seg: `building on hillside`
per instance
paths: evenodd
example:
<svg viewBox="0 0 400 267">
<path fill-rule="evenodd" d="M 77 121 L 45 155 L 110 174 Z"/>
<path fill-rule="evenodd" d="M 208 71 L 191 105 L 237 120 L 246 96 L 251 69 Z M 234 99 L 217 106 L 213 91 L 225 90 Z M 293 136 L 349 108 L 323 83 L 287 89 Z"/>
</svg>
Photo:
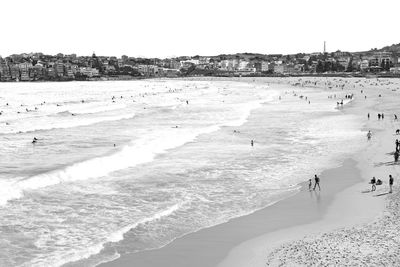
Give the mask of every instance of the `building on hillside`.
<svg viewBox="0 0 400 267">
<path fill-rule="evenodd" d="M 20 71 L 20 80 L 23 81 L 29 81 L 31 80 L 30 75 L 30 70 L 28 69 L 23 69 L 21 70 Z"/>
<path fill-rule="evenodd" d="M 242 70 L 246 70 L 248 68 L 249 64 L 249 62 L 247 61 L 242 60 L 240 61 L 239 61 L 238 65 L 237 70 L 241 71 Z"/>
<path fill-rule="evenodd" d="M 274 67 L 273 72 L 279 74 L 283 74 L 285 71 L 284 64 L 275 64 Z"/>
<path fill-rule="evenodd" d="M 369 70 L 370 64 L 368 59 L 364 59 L 360 61 L 360 63 L 359 67 L 361 71 L 365 71 L 364 72 Z"/>
<path fill-rule="evenodd" d="M 339 50 L 335 52 L 333 52 L 333 56 L 336 58 L 343 57 L 347 57 L 351 54 L 348 52 L 344 52 Z"/>
<path fill-rule="evenodd" d="M 296 69 L 294 64 L 278 64 L 274 66 L 274 72 L 278 74 L 289 74 L 298 73 L 299 71 L 300 70 Z M 301 68 L 301 64 L 299 64 L 298 68 Z"/>
<path fill-rule="evenodd" d="M 52 67 L 48 67 L 46 70 L 46 76 L 51 79 L 55 79 L 57 76 L 54 68 L 51 66 Z"/>
<path fill-rule="evenodd" d="M 0 62 L 0 80 L 3 81 L 7 81 L 11 80 L 11 74 L 10 69 L 8 64 L 4 61 L 5 62 Z"/>
<path fill-rule="evenodd" d="M 254 67 L 256 70 L 256 72 L 268 72 L 269 68 L 269 63 L 266 61 L 259 61 L 261 62 L 256 62 L 254 63 Z"/>
<path fill-rule="evenodd" d="M 32 69 L 30 75 L 33 80 L 39 80 L 44 78 L 45 76 L 45 69 L 43 65 L 41 64 L 36 64 Z"/>
<path fill-rule="evenodd" d="M 336 62 L 341 66 L 346 69 L 348 66 L 351 59 L 350 57 L 341 57 L 337 58 Z"/>
<path fill-rule="evenodd" d="M 269 68 L 269 62 L 266 61 L 262 61 L 261 64 L 261 72 L 268 72 Z"/>
<path fill-rule="evenodd" d="M 58 62 L 54 64 L 53 67 L 55 72 L 58 77 L 63 77 L 64 75 L 64 64 L 59 62 Z"/>
<path fill-rule="evenodd" d="M 16 80 L 19 81 L 20 79 L 20 71 L 18 66 L 16 65 L 10 65 L 10 70 L 11 78 L 12 80 Z"/>
<path fill-rule="evenodd" d="M 79 69 L 79 73 L 81 73 L 81 74 L 90 78 L 95 77 L 99 77 L 99 70 L 94 68 L 88 67 L 80 67 Z"/>
<path fill-rule="evenodd" d="M 33 67 L 32 63 L 30 62 L 22 62 L 24 63 L 19 63 L 18 66 L 21 71 L 29 71 L 29 69 Z"/>
<path fill-rule="evenodd" d="M 392 53 L 388 52 L 375 52 L 370 56 L 369 57 L 369 66 L 374 69 L 382 68 L 382 70 L 389 70 L 395 60 L 394 59 L 392 56 Z"/>
<path fill-rule="evenodd" d="M 390 68 L 390 73 L 395 74 L 400 74 L 400 67 L 398 66 L 399 67 L 394 67 Z"/>
</svg>

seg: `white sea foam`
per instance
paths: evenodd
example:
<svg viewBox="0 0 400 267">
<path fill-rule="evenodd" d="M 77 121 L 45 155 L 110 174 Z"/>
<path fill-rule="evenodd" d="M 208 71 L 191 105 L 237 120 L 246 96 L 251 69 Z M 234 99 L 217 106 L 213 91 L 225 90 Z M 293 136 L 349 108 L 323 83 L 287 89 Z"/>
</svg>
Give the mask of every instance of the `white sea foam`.
<svg viewBox="0 0 400 267">
<path fill-rule="evenodd" d="M 4 205 L 9 200 L 21 197 L 24 191 L 35 190 L 49 186 L 76 181 L 103 177 L 113 172 L 131 167 L 152 161 L 156 155 L 164 153 L 168 150 L 181 146 L 196 139 L 199 135 L 214 132 L 225 126 L 238 126 L 245 123 L 252 110 L 261 106 L 261 104 L 272 99 L 272 94 L 266 98 L 240 105 L 236 108 L 239 114 L 238 118 L 223 121 L 217 124 L 195 129 L 191 128 L 173 128 L 159 129 L 152 133 L 146 134 L 138 139 L 131 142 L 131 144 L 124 147 L 118 152 L 112 155 L 94 158 L 89 160 L 73 164 L 63 169 L 53 171 L 22 179 L 13 179 L 13 181 L 3 181 L 5 192 L 0 198 L 0 205 Z M 59 128 L 69 128 L 72 126 L 70 122 L 66 125 L 61 124 L 48 129 Z M 131 118 L 131 115 L 122 115 L 117 119 Z M 82 125 L 83 121 L 79 121 L 74 126 Z M 102 121 L 107 120 L 106 118 L 97 118 Z M 89 122 L 95 123 L 95 118 Z M 116 116 L 109 119 L 115 120 Z"/>
<path fill-rule="evenodd" d="M 135 223 L 129 224 L 125 226 L 111 234 L 100 243 L 84 247 L 75 248 L 73 251 L 68 251 L 67 255 L 63 253 L 58 253 L 60 254 L 50 256 L 44 260 L 42 259 L 35 259 L 30 262 L 27 266 L 61 266 L 67 263 L 89 258 L 91 256 L 100 253 L 106 243 L 115 242 L 121 241 L 124 237 L 124 234 L 140 225 L 155 221 L 172 214 L 178 210 L 184 203 L 183 201 L 182 203 L 178 203 L 158 212 L 151 216 L 141 219 Z"/>
<path fill-rule="evenodd" d="M 83 126 L 86 126 L 98 123 L 112 121 L 116 121 L 126 119 L 130 119 L 135 117 L 135 114 L 122 114 L 124 115 L 103 116 L 88 118 L 71 117 L 75 119 L 64 120 L 66 121 L 59 120 L 53 121 L 47 121 L 47 123 L 42 123 L 38 124 L 35 120 L 33 123 L 26 123 L 22 124 L 10 125 L 1 129 L 0 132 L 5 134 L 14 133 L 23 133 L 39 131 L 44 130 L 61 129 L 65 129 Z"/>
<path fill-rule="evenodd" d="M 120 151 L 114 154 L 107 156 L 94 158 L 89 160 L 73 164 L 63 169 L 41 174 L 28 178 L 10 181 L 1 181 L 4 185 L 1 187 L 4 191 L 0 198 L 0 204 L 4 204 L 9 200 L 21 197 L 26 190 L 34 190 L 62 183 L 97 178 L 102 177 L 112 172 L 131 167 L 148 162 L 152 161 L 157 154 L 165 153 L 168 149 L 172 149 L 194 140 L 199 135 L 213 132 L 219 129 L 219 125 L 214 125 L 196 130 L 175 128 L 161 130 L 156 133 L 144 136 L 126 146 Z"/>
</svg>

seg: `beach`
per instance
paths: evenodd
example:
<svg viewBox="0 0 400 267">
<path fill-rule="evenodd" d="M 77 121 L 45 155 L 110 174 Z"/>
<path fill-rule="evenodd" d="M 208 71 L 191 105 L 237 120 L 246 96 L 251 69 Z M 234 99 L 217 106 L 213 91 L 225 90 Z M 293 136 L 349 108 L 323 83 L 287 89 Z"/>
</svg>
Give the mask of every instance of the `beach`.
<svg viewBox="0 0 400 267">
<path fill-rule="evenodd" d="M 2 222 L 0 265 L 17 266 L 233 266 L 297 265 L 362 264 L 367 257 L 371 264 L 388 263 L 383 258 L 398 262 L 390 249 L 396 242 L 397 173 L 393 161 L 395 131 L 400 125 L 393 119 L 397 109 L 399 81 L 387 79 L 294 77 L 290 78 L 199 78 L 83 83 L 17 83 L 2 88 L 3 114 L 0 121 L 1 152 L 10 156 L 0 160 L 2 192 L 0 199 Z M 316 173 L 321 179 L 321 190 L 308 190 L 308 182 Z M 372 175 L 383 181 L 375 192 L 370 192 Z M 394 194 L 388 194 L 388 174 L 395 176 Z M 386 250 L 379 259 L 371 256 L 381 242 Z M 382 239 L 382 220 L 386 221 L 384 231 L 389 243 Z M 353 252 L 357 246 L 367 255 Z M 378 120 L 377 114 L 383 112 L 386 118 Z M 366 139 L 369 129 L 372 133 L 371 141 Z M 369 248 L 365 242 L 376 238 Z"/>
<path fill-rule="evenodd" d="M 307 183 L 303 183 L 300 191 L 292 196 L 246 216 L 230 220 L 229 222 L 184 236 L 160 249 L 126 255 L 103 266 L 280 266 L 307 266 L 336 265 L 346 266 L 363 265 L 381 265 L 392 266 L 399 263 L 399 256 L 395 254 L 399 241 L 397 237 L 399 194 L 394 185 L 394 194 L 388 194 L 388 174 L 398 177 L 398 171 L 393 163 L 394 133 L 398 126 L 397 122 L 393 120 L 393 114 L 397 113 L 396 106 L 398 83 L 386 84 L 384 88 L 381 83 L 371 80 L 363 80 L 363 86 L 354 86 L 358 80 L 354 78 L 347 92 L 356 94 L 355 98 L 342 112 L 358 114 L 365 118 L 362 125 L 365 131 L 372 130 L 373 138 L 362 151 L 342 161 L 341 166 L 322 172 L 321 191 L 309 191 Z M 384 181 L 383 185 L 378 187 L 377 191 L 371 193 L 369 181 L 374 175 Z M 376 116 L 377 112 L 385 112 L 385 120 L 378 120 Z M 365 135 L 359 142 L 368 142 Z M 371 119 L 367 119 L 367 113 L 371 113 Z"/>
</svg>

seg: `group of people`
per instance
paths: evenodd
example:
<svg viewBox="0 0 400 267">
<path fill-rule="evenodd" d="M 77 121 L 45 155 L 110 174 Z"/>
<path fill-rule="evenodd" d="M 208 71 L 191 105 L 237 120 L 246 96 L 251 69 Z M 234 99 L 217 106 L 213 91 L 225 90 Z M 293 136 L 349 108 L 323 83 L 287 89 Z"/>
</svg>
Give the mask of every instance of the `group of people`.
<svg viewBox="0 0 400 267">
<path fill-rule="evenodd" d="M 376 189 L 376 185 L 381 185 L 384 183 L 379 179 L 375 179 L 377 178 L 373 177 L 370 182 L 370 183 L 372 186 L 372 187 L 371 191 L 375 191 Z M 392 193 L 392 189 L 394 181 L 394 177 L 393 179 L 392 175 L 389 175 L 389 193 Z"/>
<path fill-rule="evenodd" d="M 400 141 L 397 139 L 396 138 L 395 144 L 394 161 L 397 162 L 398 162 L 399 157 L 400 153 Z M 384 183 L 379 179 L 375 179 L 377 178 L 373 177 L 370 182 L 371 186 L 372 186 L 371 191 L 375 191 L 377 185 L 381 185 Z M 388 180 L 389 186 L 389 193 L 392 193 L 392 189 L 394 181 L 394 179 L 391 174 L 390 176 L 389 174 L 389 182 Z M 378 113 L 378 120 L 383 119 L 384 119 L 384 113 Z M 370 140 L 372 136 L 372 135 L 371 131 L 368 131 L 367 135 L 367 139 Z M 394 119 L 397 120 L 397 115 L 394 115 Z M 400 130 L 397 130 L 395 134 L 400 133 Z M 370 118 L 370 113 L 368 113 L 367 117 Z"/>
<path fill-rule="evenodd" d="M 354 95 L 355 94 L 346 94 L 345 97 L 347 99 L 353 99 Z"/>
<path fill-rule="evenodd" d="M 312 190 L 310 189 L 315 190 L 318 185 L 319 190 L 321 190 L 320 185 L 320 179 L 315 173 L 314 179 L 315 183 L 314 181 L 314 186 L 312 189 L 312 179 L 309 179 L 309 189 L 310 191 Z"/>
</svg>

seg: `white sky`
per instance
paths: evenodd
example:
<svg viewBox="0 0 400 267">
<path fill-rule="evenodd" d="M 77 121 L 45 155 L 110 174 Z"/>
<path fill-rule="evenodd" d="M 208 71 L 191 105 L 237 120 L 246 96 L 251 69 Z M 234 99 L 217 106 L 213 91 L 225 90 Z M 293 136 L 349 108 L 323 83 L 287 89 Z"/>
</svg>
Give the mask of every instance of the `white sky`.
<svg viewBox="0 0 400 267">
<path fill-rule="evenodd" d="M 266 54 L 279 53 L 315 52 L 323 50 L 323 41 L 327 40 L 327 51 L 360 51 L 400 42 L 400 0 L 363 1 L 347 0 L 187 0 L 96 0 L 2 0 L 0 4 L 0 55 L 5 56 L 16 53 L 42 52 L 48 54 L 62 53 L 67 54 L 90 55 L 94 50 L 98 55 L 111 56 L 120 56 L 124 54 L 131 56 L 164 57 L 183 55 L 216 55 L 224 53 L 253 52 Z"/>
</svg>

